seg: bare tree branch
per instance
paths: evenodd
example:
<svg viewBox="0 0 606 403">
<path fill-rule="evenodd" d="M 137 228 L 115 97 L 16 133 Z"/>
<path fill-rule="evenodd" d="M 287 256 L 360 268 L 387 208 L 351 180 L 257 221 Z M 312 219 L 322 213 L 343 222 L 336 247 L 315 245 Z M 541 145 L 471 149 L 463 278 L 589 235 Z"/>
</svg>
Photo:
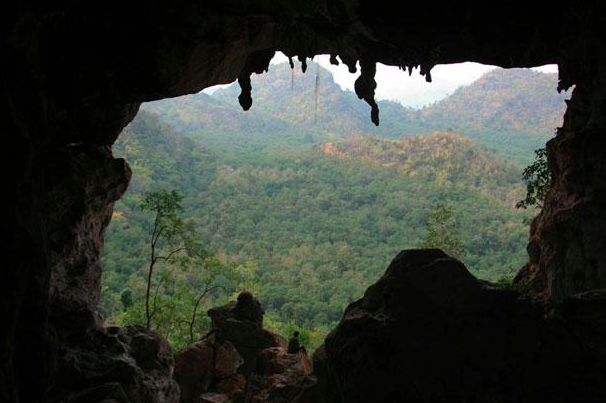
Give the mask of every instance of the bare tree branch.
<svg viewBox="0 0 606 403">
<path fill-rule="evenodd" d="M 181 247 L 171 252 L 166 256 L 159 256 L 155 259 L 160 260 L 168 260 L 175 254 L 181 251 L 188 250 L 188 248 L 186 247 Z"/>
<path fill-rule="evenodd" d="M 190 341 L 194 342 L 193 329 L 195 322 L 197 310 L 201 301 L 208 293 L 209 292 L 215 289 L 221 288 L 221 289 L 225 290 L 225 287 L 221 286 L 222 285 L 209 286 L 207 282 L 207 285 L 203 292 L 198 298 L 196 301 L 189 326 L 190 330 Z"/>
</svg>

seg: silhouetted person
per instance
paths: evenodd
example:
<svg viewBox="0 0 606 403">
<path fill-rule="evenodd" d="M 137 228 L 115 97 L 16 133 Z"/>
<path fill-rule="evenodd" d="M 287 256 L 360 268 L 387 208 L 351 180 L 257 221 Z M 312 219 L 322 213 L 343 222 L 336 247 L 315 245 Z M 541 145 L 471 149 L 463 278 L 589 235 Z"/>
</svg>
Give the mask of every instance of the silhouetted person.
<svg viewBox="0 0 606 403">
<path fill-rule="evenodd" d="M 301 348 L 299 340 L 299 332 L 295 331 L 288 343 L 288 348 L 287 352 L 290 354 L 295 354 L 299 352 Z"/>
<path fill-rule="evenodd" d="M 264 312 L 258 300 L 248 291 L 244 291 L 238 295 L 236 307 L 234 309 L 234 313 L 236 318 L 241 319 L 248 320 L 256 323 L 262 325 L 263 320 Z"/>
</svg>

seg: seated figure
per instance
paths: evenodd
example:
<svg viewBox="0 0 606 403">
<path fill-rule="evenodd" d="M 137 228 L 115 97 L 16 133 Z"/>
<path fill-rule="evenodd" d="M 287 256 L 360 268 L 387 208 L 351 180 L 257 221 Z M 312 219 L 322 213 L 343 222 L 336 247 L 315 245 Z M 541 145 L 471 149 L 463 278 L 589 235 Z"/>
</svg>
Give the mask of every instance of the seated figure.
<svg viewBox="0 0 606 403">
<path fill-rule="evenodd" d="M 287 352 L 290 354 L 296 354 L 300 351 L 302 347 L 300 346 L 299 337 L 299 332 L 295 331 L 288 343 L 288 347 Z"/>
</svg>

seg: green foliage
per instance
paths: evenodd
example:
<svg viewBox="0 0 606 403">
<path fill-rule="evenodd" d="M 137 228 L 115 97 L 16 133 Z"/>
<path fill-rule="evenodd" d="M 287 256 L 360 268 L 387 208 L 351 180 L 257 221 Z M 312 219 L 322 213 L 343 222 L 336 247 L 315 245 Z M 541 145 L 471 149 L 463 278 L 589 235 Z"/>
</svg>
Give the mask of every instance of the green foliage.
<svg viewBox="0 0 606 403">
<path fill-rule="evenodd" d="M 525 180 L 527 189 L 525 198 L 517 203 L 515 207 L 525 209 L 532 207 L 536 207 L 541 208 L 550 185 L 551 177 L 548 165 L 546 148 L 535 150 L 535 161 L 526 168 L 523 173 L 523 179 Z"/>
<path fill-rule="evenodd" d="M 120 299 L 123 305 L 124 312 L 125 311 L 127 311 L 133 304 L 133 294 L 131 289 L 127 288 L 124 288 L 120 294 Z"/>
<path fill-rule="evenodd" d="M 173 225 L 158 242 L 158 256 L 166 256 L 185 245 L 187 250 L 161 260 L 149 286 L 157 301 L 153 325 L 179 349 L 210 328 L 204 310 L 233 298 L 243 289 L 252 290 L 266 308 L 266 326 L 288 338 L 296 329 L 310 352 L 321 343 L 327 332 L 337 324 L 346 306 L 357 298 L 378 278 L 398 251 L 421 244 L 440 248 L 461 259 L 475 275 L 510 289 L 512 273 L 526 261 L 527 227 L 521 223 L 522 213 L 513 207 L 524 195 L 521 169 L 494 156 L 503 155 L 516 164 L 531 162 L 531 151 L 543 145 L 561 118 L 565 96 L 554 93 L 557 77 L 528 71 L 497 69 L 443 101 L 419 110 L 408 109 L 395 102 L 380 101 L 381 127 L 371 125 L 367 108 L 352 92 L 342 90 L 321 67 L 317 88 L 314 74 L 301 75 L 298 69 L 291 89 L 291 70 L 285 65 L 272 65 L 269 74 L 253 76 L 255 107 L 246 113 L 237 105 L 238 87 L 145 104 L 114 146 L 114 154 L 126 158 L 134 172 L 128 193 L 115 206 L 115 213 L 106 234 L 103 281 L 103 306 L 110 321 L 117 323 L 145 323 L 145 295 L 149 265 L 149 239 L 155 222 L 149 211 L 164 211 L 162 221 Z M 540 205 L 546 188 L 544 154 L 537 154 L 537 160 L 523 174 L 528 189 L 525 207 Z M 175 189 L 150 199 L 148 193 L 158 189 Z"/>
<path fill-rule="evenodd" d="M 163 275 L 152 297 L 152 284 L 154 269 L 157 263 L 162 261 L 167 264 L 172 263 L 171 259 L 179 257 L 178 252 L 185 252 L 189 255 L 195 253 L 189 246 L 191 238 L 184 221 L 178 216 L 178 211 L 182 210 L 180 203 L 183 198 L 176 190 L 169 192 L 163 190 L 154 192 L 148 192 L 144 194 L 139 208 L 143 211 L 150 211 L 154 214 L 153 227 L 149 243 L 150 255 L 145 296 L 145 308 L 146 328 L 150 328 L 152 320 L 157 312 L 158 290 L 162 283 L 167 277 Z M 150 298 L 152 298 L 150 308 Z"/>
<path fill-rule="evenodd" d="M 155 283 L 158 287 L 157 300 L 157 308 L 153 320 L 153 328 L 168 339 L 173 347 L 177 351 L 199 338 L 210 330 L 210 323 L 204 312 L 209 307 L 227 302 L 227 297 L 236 287 L 234 281 L 240 268 L 232 264 L 224 264 L 215 257 L 208 257 L 203 261 L 201 266 L 192 267 L 185 270 L 165 270 L 161 272 L 160 279 Z M 145 287 L 145 281 L 142 275 L 133 275 L 128 280 L 128 286 L 134 290 L 134 303 L 123 311 L 114 315 L 112 321 L 117 324 L 145 324 L 145 305 L 142 297 Z M 197 316 L 192 315 L 197 306 Z"/>
<path fill-rule="evenodd" d="M 233 136 L 223 132 L 222 143 L 212 150 L 174 132 L 149 112 L 141 111 L 114 147 L 114 154 L 126 158 L 133 170 L 133 178 L 126 196 L 115 205 L 115 213 L 106 235 L 103 281 L 104 306 L 111 321 L 117 323 L 144 323 L 145 274 L 149 256 L 147 242 L 153 223 L 150 213 L 139 208 L 145 194 L 154 188 L 176 189 L 183 197 L 178 215 L 191 225 L 196 238 L 225 269 L 217 270 L 225 275 L 217 282 L 226 289 L 215 289 L 204 297 L 196 317 L 195 337 L 209 331 L 205 310 L 234 298 L 243 289 L 251 290 L 261 301 L 266 311 L 266 326 L 287 337 L 298 328 L 310 353 L 337 323 L 347 305 L 362 296 L 365 289 L 377 279 L 400 250 L 417 246 L 426 235 L 425 227 L 430 208 L 441 202 L 451 206 L 453 216 L 458 218 L 459 237 L 466 248 L 464 262 L 473 273 L 488 280 L 496 280 L 524 263 L 527 231 L 513 205 L 524 192 L 519 170 L 497 160 L 474 142 L 454 134 L 413 137 L 399 141 L 383 140 L 365 136 L 332 143 L 332 153 L 322 144 L 301 149 L 268 147 L 273 138 L 251 135 L 260 146 L 251 150 L 235 141 Z M 196 300 L 204 290 L 205 264 L 181 265 L 184 255 L 173 264 L 160 266 L 152 286 L 158 288 L 157 311 L 153 325 L 179 348 L 190 340 L 189 323 Z M 133 291 L 133 305 L 125 311 L 120 297 L 125 287 Z"/>
<path fill-rule="evenodd" d="M 234 265 L 225 265 L 217 258 L 208 254 L 199 244 L 192 222 L 186 222 L 181 217 L 183 196 L 175 190 L 170 192 L 163 191 L 145 192 L 139 205 L 142 212 L 153 212 L 150 238 L 147 245 L 150 251 L 146 276 L 128 278 L 130 284 L 119 293 L 124 311 L 116 315 L 115 320 L 121 323 L 140 323 L 163 334 L 178 348 L 192 342 L 199 336 L 200 325 L 205 319 L 198 311 L 202 303 L 218 290 L 226 291 L 232 284 Z M 137 295 L 146 296 L 135 300 L 133 290 L 137 290 Z M 160 271 L 153 271 L 159 267 Z"/>
<path fill-rule="evenodd" d="M 298 325 L 291 320 L 284 323 L 281 318 L 271 313 L 266 315 L 264 322 L 264 327 L 273 332 L 281 335 L 288 341 L 295 331 L 299 331 L 299 337 L 300 345 L 306 349 L 309 355 L 323 343 L 326 336 L 337 324 L 336 322 L 332 324 L 320 324 L 313 327 L 303 327 Z"/>
<path fill-rule="evenodd" d="M 155 215 L 156 224 L 165 228 L 165 237 L 169 239 L 171 235 L 176 235 L 178 230 L 183 227 L 183 222 L 178 215 L 178 212 L 182 210 L 180 203 L 184 197 L 175 190 L 169 192 L 163 190 L 155 192 L 147 192 L 143 195 L 143 199 L 140 205 L 141 211 L 152 211 Z"/>
<path fill-rule="evenodd" d="M 434 130 L 442 130 L 449 128 L 465 133 L 469 137 L 477 139 L 482 145 L 511 160 L 525 165 L 532 161 L 531 151 L 544 145 L 552 136 L 555 128 L 561 126 L 564 112 L 566 108 L 565 99 L 569 98 L 570 93 L 556 93 L 557 73 L 546 74 L 527 69 L 503 69 L 495 68 L 467 86 L 461 87 L 450 96 L 420 111 L 419 120 Z"/>
<path fill-rule="evenodd" d="M 429 213 L 426 228 L 427 234 L 421 244 L 422 248 L 436 248 L 440 249 L 449 255 L 460 260 L 464 258 L 465 254 L 465 248 L 458 234 L 459 226 L 453 216 L 452 209 L 439 202 Z"/>
</svg>

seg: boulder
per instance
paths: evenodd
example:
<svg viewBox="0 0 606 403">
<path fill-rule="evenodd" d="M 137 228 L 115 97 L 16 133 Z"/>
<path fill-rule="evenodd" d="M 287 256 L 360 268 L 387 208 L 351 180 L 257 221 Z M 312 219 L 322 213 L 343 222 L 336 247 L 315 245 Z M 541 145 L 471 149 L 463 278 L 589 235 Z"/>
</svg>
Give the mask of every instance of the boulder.
<svg viewBox="0 0 606 403">
<path fill-rule="evenodd" d="M 84 403 L 106 402 L 110 401 L 130 403 L 177 403 L 179 399 L 179 386 L 173 378 L 173 359 L 171 347 L 163 337 L 140 326 L 128 326 L 123 328 L 111 327 L 105 330 L 92 330 L 88 332 L 85 339 L 72 341 L 68 347 L 63 347 L 59 351 L 56 385 L 47 395 L 47 402 Z"/>
<path fill-rule="evenodd" d="M 315 392 L 310 393 L 310 388 L 315 391 L 317 382 L 315 377 L 311 375 L 311 362 L 305 353 L 289 354 L 283 347 L 272 347 L 264 350 L 259 354 L 255 370 L 248 380 L 246 403 L 270 403 L 292 402 L 296 399 L 302 402 L 307 401 L 316 401 L 302 395 L 315 396 Z"/>
<path fill-rule="evenodd" d="M 242 357 L 230 341 L 226 341 L 216 349 L 215 366 L 215 373 L 219 378 L 223 378 L 235 375 L 244 362 Z"/>
<path fill-rule="evenodd" d="M 321 390 L 326 401 L 333 402 L 504 402 L 606 402 L 606 334 L 602 321 L 594 319 L 606 312 L 606 299 L 595 295 L 576 298 L 559 307 L 550 307 L 511 290 L 498 289 L 474 278 L 460 262 L 435 249 L 403 251 L 394 259 L 381 279 L 366 290 L 363 298 L 353 303 L 347 308 L 339 325 L 327 336 L 325 344 L 325 359 L 318 357 Z"/>
<path fill-rule="evenodd" d="M 181 389 L 181 401 L 186 402 L 194 401 L 200 394 L 208 391 L 213 380 L 214 376 L 214 348 L 208 341 L 202 340 L 187 347 L 180 352 L 175 357 L 175 366 L 174 377 Z"/>
<path fill-rule="evenodd" d="M 268 375 L 289 373 L 297 376 L 301 374 L 308 375 L 312 373 L 313 369 L 311 361 L 305 353 L 301 352 L 294 354 L 289 353 L 279 346 L 262 350 L 257 358 L 255 373 L 259 373 Z"/>
<path fill-rule="evenodd" d="M 253 371 L 257 355 L 263 350 L 270 347 L 286 346 L 286 341 L 281 337 L 262 328 L 263 318 L 264 313 L 258 300 L 246 291 L 238 296 L 238 302 L 232 301 L 223 306 L 210 309 L 208 314 L 212 321 L 215 343 L 222 346 L 225 342 L 230 342 L 242 357 L 244 362 L 239 372 L 247 376 Z"/>
<path fill-rule="evenodd" d="M 244 397 L 246 386 L 246 378 L 241 374 L 235 374 L 228 377 L 222 379 L 217 382 L 213 389 L 217 392 L 228 396 L 233 400 L 237 401 Z"/>
</svg>

